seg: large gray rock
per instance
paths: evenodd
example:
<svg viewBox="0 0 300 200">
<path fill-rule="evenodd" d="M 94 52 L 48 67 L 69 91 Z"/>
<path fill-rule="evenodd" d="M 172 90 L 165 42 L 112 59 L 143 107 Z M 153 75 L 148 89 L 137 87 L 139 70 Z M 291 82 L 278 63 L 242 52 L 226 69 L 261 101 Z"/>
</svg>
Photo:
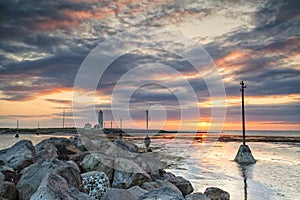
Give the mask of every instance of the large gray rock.
<svg viewBox="0 0 300 200">
<path fill-rule="evenodd" d="M 58 156 L 58 151 L 56 147 L 52 144 L 49 142 L 41 142 L 35 146 L 36 158 L 37 161 L 42 160 L 54 158 L 57 158 Z"/>
<path fill-rule="evenodd" d="M 19 190 L 21 200 L 22 199 L 28 199 L 35 193 L 41 182 L 46 175 L 50 173 L 55 173 L 65 178 L 70 187 L 76 188 L 81 190 L 81 180 L 80 173 L 70 164 L 64 163 L 64 162 L 57 159 L 53 159 L 37 163 L 30 166 L 22 171 L 22 175 L 17 185 L 17 189 Z"/>
<path fill-rule="evenodd" d="M 0 199 L 3 199 L 1 198 L 12 200 L 17 199 L 17 195 L 18 193 L 16 187 L 13 183 L 5 181 L 0 181 Z"/>
<path fill-rule="evenodd" d="M 139 200 L 155 200 L 159 199 L 168 200 L 184 200 L 184 197 L 176 192 L 170 188 L 168 187 L 163 187 L 156 189 L 149 192 L 140 197 L 139 196 Z"/>
<path fill-rule="evenodd" d="M 76 162 L 79 166 L 80 164 L 86 155 L 90 154 L 90 152 L 82 152 L 78 154 L 75 154 L 69 155 L 69 160 L 74 160 L 72 161 Z"/>
<path fill-rule="evenodd" d="M 58 154 L 63 155 L 68 155 L 73 154 L 80 153 L 80 150 L 76 148 L 76 146 L 71 143 L 67 138 L 53 138 L 46 139 L 37 144 L 35 148 L 39 149 L 47 143 L 51 144 L 55 146 L 58 152 Z"/>
<path fill-rule="evenodd" d="M 0 170 L 0 181 L 4 181 L 5 177 L 5 176 Z"/>
<path fill-rule="evenodd" d="M 82 174 L 81 174 L 84 191 L 86 193 L 91 197 L 92 197 L 96 199 L 101 199 L 101 198 L 108 188 L 110 187 L 109 180 L 106 174 L 102 172 L 94 171 L 93 172 L 89 172 Z"/>
<path fill-rule="evenodd" d="M 101 171 L 105 173 L 108 177 L 110 182 L 114 181 L 113 180 L 114 170 L 114 159 L 100 153 L 92 153 L 86 155 L 80 164 L 81 168 L 82 168 L 83 172 L 96 171 Z"/>
<path fill-rule="evenodd" d="M 229 193 L 219 188 L 214 187 L 210 187 L 205 190 L 204 194 L 212 200 L 230 200 L 230 196 Z"/>
<path fill-rule="evenodd" d="M 112 188 L 108 190 L 104 195 L 101 200 L 137 200 L 137 197 L 128 191 L 123 189 Z"/>
<path fill-rule="evenodd" d="M 69 138 L 70 141 L 74 146 L 75 144 L 76 148 L 83 152 L 86 151 L 88 151 L 84 144 L 82 142 L 81 138 L 78 136 L 73 137 Z"/>
<path fill-rule="evenodd" d="M 103 152 L 108 156 L 112 158 L 120 158 L 133 159 L 135 158 L 137 154 L 130 151 L 124 149 L 120 147 L 113 144 L 111 144 L 109 148 L 105 150 L 107 151 Z"/>
<path fill-rule="evenodd" d="M 15 144 L 11 147 L 3 150 L 0 150 L 0 158 L 4 163 L 4 165 L 11 167 L 15 170 L 21 170 L 35 162 L 35 152 L 34 147 L 31 141 L 27 140 L 21 140 Z"/>
<path fill-rule="evenodd" d="M 153 182 L 146 182 L 141 185 L 142 188 L 148 191 L 154 190 L 162 187 L 168 187 L 170 188 L 177 193 L 181 195 L 182 195 L 182 192 L 173 184 L 168 181 L 165 181 L 157 180 Z"/>
<path fill-rule="evenodd" d="M 89 139 L 88 137 L 88 141 L 86 138 L 84 141 L 84 145 L 87 147 L 89 151 L 97 151 L 104 152 L 111 147 L 112 143 L 111 141 L 107 139 L 99 138 Z"/>
<path fill-rule="evenodd" d="M 11 167 L 5 165 L 1 165 L 3 166 L 0 166 L 0 172 L 7 171 L 13 171 L 15 170 Z"/>
<path fill-rule="evenodd" d="M 169 172 L 162 172 L 162 174 L 161 172 L 157 178 L 161 180 L 169 180 L 175 177 L 176 177 L 173 173 Z"/>
<path fill-rule="evenodd" d="M 137 153 L 138 151 L 138 146 L 131 142 L 125 140 L 117 139 L 112 143 L 115 145 L 123 149 L 124 150 L 131 151 L 129 152 Z"/>
<path fill-rule="evenodd" d="M 252 164 L 256 163 L 256 161 L 253 156 L 251 151 L 248 145 L 241 145 L 239 148 L 238 152 L 234 160 L 236 162 L 240 164 Z"/>
<path fill-rule="evenodd" d="M 190 194 L 185 196 L 185 200 L 211 200 L 211 199 L 202 193 L 192 193 L 194 194 Z"/>
<path fill-rule="evenodd" d="M 169 182 L 170 182 L 176 186 L 176 187 L 180 189 L 180 190 L 184 196 L 193 192 L 194 189 L 193 188 L 191 183 L 187 180 L 182 177 L 178 176 L 170 179 L 169 178 Z"/>
<path fill-rule="evenodd" d="M 115 169 L 113 181 L 112 186 L 117 188 L 126 189 L 132 186 L 136 185 L 140 185 L 147 181 L 151 180 L 150 176 L 142 169 L 134 161 L 120 158 L 117 158 L 114 165 Z"/>
<path fill-rule="evenodd" d="M 151 153 L 147 153 L 149 154 L 140 154 L 134 159 L 137 164 L 145 171 L 149 173 L 156 172 L 165 168 L 165 165 L 160 161 L 155 158 L 154 157 Z"/>
<path fill-rule="evenodd" d="M 48 173 L 43 179 L 39 187 L 35 193 L 31 196 L 30 200 L 35 200 L 39 199 L 44 200 L 44 199 L 51 200 L 55 200 L 59 199 L 66 200 L 80 200 L 84 199 L 87 200 L 91 199 L 92 200 L 87 194 L 81 192 L 75 188 L 70 188 L 67 181 L 62 177 L 54 173 Z"/>
<path fill-rule="evenodd" d="M 134 195 L 138 198 L 148 192 L 148 191 L 138 186 L 134 186 L 126 190 L 128 191 Z"/>
<path fill-rule="evenodd" d="M 81 173 L 81 171 L 77 163 L 72 160 L 68 160 L 67 162 L 66 160 L 66 164 L 72 165 L 71 166 L 75 169 L 76 169 L 78 173 Z"/>
</svg>

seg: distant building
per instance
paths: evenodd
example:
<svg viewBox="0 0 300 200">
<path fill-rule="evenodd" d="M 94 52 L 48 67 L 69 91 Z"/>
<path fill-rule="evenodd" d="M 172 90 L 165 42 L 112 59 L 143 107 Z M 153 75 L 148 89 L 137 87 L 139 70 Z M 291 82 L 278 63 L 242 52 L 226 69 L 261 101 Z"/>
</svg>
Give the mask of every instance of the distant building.
<svg viewBox="0 0 300 200">
<path fill-rule="evenodd" d="M 91 129 L 92 127 L 92 125 L 88 122 L 84 125 L 84 129 Z"/>
<path fill-rule="evenodd" d="M 103 127 L 103 113 L 101 109 L 98 113 L 98 121 L 99 129 L 102 129 Z"/>
</svg>

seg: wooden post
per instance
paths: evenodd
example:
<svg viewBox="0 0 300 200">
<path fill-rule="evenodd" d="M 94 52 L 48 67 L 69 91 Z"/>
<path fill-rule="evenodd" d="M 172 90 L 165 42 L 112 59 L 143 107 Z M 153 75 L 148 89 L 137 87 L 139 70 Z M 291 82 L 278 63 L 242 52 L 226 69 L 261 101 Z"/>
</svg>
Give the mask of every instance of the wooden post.
<svg viewBox="0 0 300 200">
<path fill-rule="evenodd" d="M 242 123 L 243 139 L 243 145 L 247 144 L 246 143 L 245 128 L 245 117 L 244 102 L 244 93 L 246 86 L 242 80 L 240 83 L 241 84 L 241 88 L 240 90 L 242 94 Z"/>
<path fill-rule="evenodd" d="M 63 110 L 63 127 L 64 129 L 65 117 L 65 107 Z"/>
<path fill-rule="evenodd" d="M 18 135 L 19 131 L 19 121 L 17 119 L 17 132 L 15 136 L 17 139 L 19 137 L 19 133 Z"/>
<path fill-rule="evenodd" d="M 146 136 L 144 140 L 144 143 L 146 147 L 146 152 L 150 152 L 152 151 L 149 147 L 151 142 L 150 138 L 148 134 L 148 124 L 149 116 L 149 112 L 150 111 L 146 110 Z"/>
<path fill-rule="evenodd" d="M 148 133 L 148 123 L 149 117 L 148 116 L 149 112 L 150 111 L 146 110 L 146 129 Z"/>
</svg>

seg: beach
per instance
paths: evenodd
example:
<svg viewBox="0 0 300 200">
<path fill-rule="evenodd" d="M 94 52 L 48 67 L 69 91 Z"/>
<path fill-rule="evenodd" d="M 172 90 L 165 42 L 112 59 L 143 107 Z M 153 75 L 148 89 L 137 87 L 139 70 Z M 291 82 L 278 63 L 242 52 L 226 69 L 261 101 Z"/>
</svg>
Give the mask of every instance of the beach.
<svg viewBox="0 0 300 200">
<path fill-rule="evenodd" d="M 205 188 L 213 185 L 229 192 L 232 199 L 287 199 L 297 199 L 300 194 L 299 186 L 300 166 L 300 160 L 299 156 L 300 148 L 300 144 L 288 143 L 248 143 L 257 162 L 257 163 L 243 168 L 233 161 L 238 149 L 240 143 L 236 142 L 218 142 L 208 155 L 202 159 L 197 144 L 192 144 L 187 154 L 176 161 L 174 165 L 168 170 L 177 175 L 182 176 L 191 181 L 196 191 L 203 191 Z M 178 147 L 172 150 L 174 156 L 176 151 L 180 151 Z"/>
<path fill-rule="evenodd" d="M 299 156 L 300 148 L 300 144 L 297 139 L 297 132 L 289 133 L 289 137 L 284 136 L 285 132 L 265 136 L 254 134 L 251 141 L 247 143 L 250 147 L 257 163 L 243 167 L 234 162 L 233 160 L 241 143 L 237 141 L 239 138 L 237 134 L 230 133 L 231 135 L 221 134 L 219 141 L 204 139 L 200 140 L 200 135 L 195 139 L 191 139 L 194 135 L 185 134 L 191 137 L 180 135 L 177 138 L 174 134 L 155 137 L 151 136 L 151 146 L 153 150 L 166 165 L 166 171 L 174 173 L 177 176 L 181 176 L 190 181 L 194 188 L 194 192 L 202 192 L 208 187 L 218 187 L 230 193 L 231 199 L 295 199 L 300 195 L 299 183 L 300 171 L 300 160 Z M 12 137 L 12 134 L 1 134 L 0 146 L 2 150 L 22 139 L 29 139 L 35 144 L 42 140 L 54 136 L 50 134 L 46 135 L 25 134 L 17 138 Z M 142 137 L 127 137 L 126 139 L 131 140 L 140 147 L 144 146 Z M 57 133 L 54 137 L 69 137 L 70 135 L 65 135 Z M 293 138 L 297 142 L 290 142 Z"/>
</svg>

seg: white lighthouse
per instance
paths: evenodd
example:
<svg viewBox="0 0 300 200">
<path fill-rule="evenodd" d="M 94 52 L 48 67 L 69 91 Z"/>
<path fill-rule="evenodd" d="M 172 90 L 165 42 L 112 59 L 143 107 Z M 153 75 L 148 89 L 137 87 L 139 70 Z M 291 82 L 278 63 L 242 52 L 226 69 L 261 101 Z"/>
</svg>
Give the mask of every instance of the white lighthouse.
<svg viewBox="0 0 300 200">
<path fill-rule="evenodd" d="M 103 127 L 103 113 L 101 109 L 98 113 L 98 124 L 100 129 L 104 128 Z"/>
</svg>

